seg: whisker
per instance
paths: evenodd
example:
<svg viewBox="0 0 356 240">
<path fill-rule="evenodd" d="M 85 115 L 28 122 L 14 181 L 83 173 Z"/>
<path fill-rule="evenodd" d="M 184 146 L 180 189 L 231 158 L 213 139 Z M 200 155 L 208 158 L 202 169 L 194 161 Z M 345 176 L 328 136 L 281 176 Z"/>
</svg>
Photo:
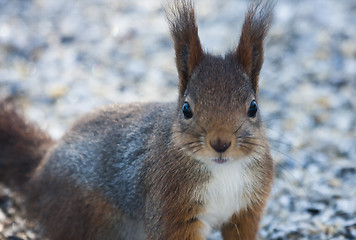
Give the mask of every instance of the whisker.
<svg viewBox="0 0 356 240">
<path fill-rule="evenodd" d="M 290 143 L 287 143 L 283 141 L 275 139 L 267 138 L 268 142 L 275 145 L 270 146 L 258 144 L 259 143 L 253 143 L 257 146 L 260 146 L 265 148 L 269 148 L 274 151 L 279 153 L 295 161 L 297 161 L 294 159 L 289 155 L 283 152 L 277 148 L 279 144 L 282 144 L 286 146 L 291 149 L 297 149 L 299 148 Z M 245 139 L 254 140 L 259 140 L 262 138 L 258 138 L 253 136 L 246 136 Z M 264 140 L 264 138 L 261 139 Z M 274 144 L 275 143 L 277 144 Z"/>
<path fill-rule="evenodd" d="M 291 118 L 285 117 L 281 117 L 275 116 L 277 117 L 270 118 L 266 119 L 268 118 L 262 118 L 264 119 L 260 121 L 264 122 L 262 123 L 269 122 L 276 120 L 294 120 Z"/>
<path fill-rule="evenodd" d="M 192 132 L 181 130 L 175 130 L 174 129 L 173 134 L 176 133 L 187 135 L 197 138 L 199 138 L 201 136 L 200 133 Z M 201 129 L 205 131 L 203 128 Z"/>
<path fill-rule="evenodd" d="M 281 164 L 279 163 L 280 164 L 276 164 L 277 169 L 281 169 L 284 170 L 279 172 L 285 175 L 285 176 L 292 177 L 298 185 L 293 184 L 290 186 L 293 186 L 296 190 L 298 186 L 299 187 L 300 187 L 305 196 L 312 205 L 313 206 L 312 198 L 311 197 L 308 193 L 303 187 L 302 180 L 298 179 L 292 172 Z M 270 149 L 276 151 L 279 153 L 283 155 L 288 159 L 290 160 L 290 159 L 294 161 L 292 162 L 298 162 L 298 161 L 287 154 L 276 150 L 277 149 Z M 254 149 L 253 152 L 258 153 L 256 154 L 260 155 L 264 152 Z M 259 144 L 255 144 L 251 143 L 254 145 L 258 145 L 262 147 L 267 147 Z M 249 144 L 250 143 L 244 142 L 245 143 Z M 286 174 L 287 173 L 289 174 Z"/>
<path fill-rule="evenodd" d="M 305 197 L 311 205 L 313 208 L 314 204 L 311 195 L 303 187 L 303 181 L 297 177 L 288 169 L 282 165 L 281 164 L 277 164 L 276 166 L 278 169 L 282 169 L 284 171 L 277 171 L 279 172 L 288 178 L 277 177 L 277 179 L 283 179 L 284 182 L 286 180 L 291 183 L 293 182 L 293 184 L 287 185 L 290 187 L 286 188 L 290 190 L 288 191 L 294 192 L 296 192 L 292 190 L 298 190 L 302 192 L 303 193 L 303 197 Z M 261 152 L 256 150 L 254 150 L 252 151 L 258 154 L 256 155 L 261 155 Z M 254 156 L 253 159 L 258 160 Z"/>
<path fill-rule="evenodd" d="M 246 131 L 247 132 L 245 132 L 241 135 L 236 137 L 237 139 L 246 138 L 253 136 L 251 133 Z"/>
<path fill-rule="evenodd" d="M 201 129 L 205 136 L 207 133 L 207 132 L 203 127 L 199 125 Z"/>
<path fill-rule="evenodd" d="M 240 143 L 252 145 L 255 146 L 257 146 L 265 148 L 267 148 L 269 147 L 261 144 L 251 142 L 243 141 Z"/>
<path fill-rule="evenodd" d="M 242 144 L 238 146 L 240 146 L 240 147 L 245 149 L 250 150 L 250 148 Z"/>
<path fill-rule="evenodd" d="M 266 129 L 273 132 L 278 133 L 280 135 L 284 135 L 284 133 L 275 129 L 272 128 L 268 126 L 265 126 Z"/>
<path fill-rule="evenodd" d="M 308 200 L 313 207 L 313 203 L 312 198 L 308 192 L 303 187 L 302 180 L 298 179 L 291 171 L 282 165 L 278 163 L 276 167 L 281 169 L 284 171 L 280 171 L 284 176 L 291 177 L 297 184 L 298 185 L 292 184 L 289 185 L 292 187 L 288 188 L 292 190 L 294 189 L 298 189 L 300 188 L 304 195 Z M 286 174 L 287 173 L 289 174 Z"/>
<path fill-rule="evenodd" d="M 293 161 L 297 162 L 297 160 L 293 158 L 289 155 L 281 151 L 276 148 L 274 148 L 270 146 L 263 145 L 261 144 L 255 143 L 244 141 L 241 143 L 250 144 L 248 145 L 258 146 L 263 148 L 270 149 L 288 158 L 293 160 Z"/>
<path fill-rule="evenodd" d="M 237 129 L 238 130 L 234 131 L 234 135 L 235 134 L 241 129 L 243 125 L 247 120 L 246 118 Z"/>
<path fill-rule="evenodd" d="M 193 150 L 192 153 L 193 154 L 195 154 L 201 150 L 203 149 L 201 148 L 197 148 Z"/>
<path fill-rule="evenodd" d="M 279 140 L 270 138 L 268 138 L 268 140 L 269 142 L 283 144 L 292 148 L 296 149 L 297 147 L 290 143 L 288 143 L 284 141 Z"/>
</svg>

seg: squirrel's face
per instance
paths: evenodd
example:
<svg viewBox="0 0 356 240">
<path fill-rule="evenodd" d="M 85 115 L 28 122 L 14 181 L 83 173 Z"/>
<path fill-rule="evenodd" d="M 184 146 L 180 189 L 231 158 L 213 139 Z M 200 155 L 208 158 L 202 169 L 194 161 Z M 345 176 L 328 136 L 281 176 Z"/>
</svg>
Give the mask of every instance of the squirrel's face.
<svg viewBox="0 0 356 240">
<path fill-rule="evenodd" d="M 251 156 L 262 148 L 265 141 L 261 141 L 264 137 L 261 127 L 261 123 L 257 100 L 250 80 L 247 74 L 240 68 L 233 58 L 228 56 L 224 59 L 207 55 L 204 59 L 194 70 L 185 92 L 180 101 L 177 110 L 177 120 L 174 125 L 174 136 L 173 140 L 177 147 L 182 148 L 186 154 L 193 158 L 206 162 L 217 163 L 221 164 L 237 160 Z"/>
<path fill-rule="evenodd" d="M 257 12 L 258 6 L 250 8 L 245 17 L 238 46 L 224 58 L 214 57 L 203 51 L 198 34 L 198 28 L 196 24 L 194 10 L 191 2 L 182 1 L 178 6 L 167 9 L 167 18 L 169 22 L 176 55 L 176 62 L 179 79 L 179 99 L 176 120 L 173 126 L 173 143 L 186 154 L 195 159 L 210 163 L 226 163 L 248 157 L 260 156 L 269 149 L 262 130 L 257 98 L 259 74 L 263 63 L 263 43 L 271 21 L 271 4 Z"/>
</svg>

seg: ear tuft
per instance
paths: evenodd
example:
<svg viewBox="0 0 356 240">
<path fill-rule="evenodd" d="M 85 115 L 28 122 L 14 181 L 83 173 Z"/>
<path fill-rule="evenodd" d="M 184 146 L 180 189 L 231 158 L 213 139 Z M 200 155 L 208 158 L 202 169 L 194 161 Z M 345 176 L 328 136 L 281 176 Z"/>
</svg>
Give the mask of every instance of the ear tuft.
<svg viewBox="0 0 356 240">
<path fill-rule="evenodd" d="M 254 90 L 257 94 L 258 88 L 258 81 L 260 72 L 263 62 L 263 43 L 268 31 L 271 24 L 272 16 L 272 12 L 274 5 L 274 1 L 267 1 L 267 3 L 263 4 L 259 1 L 256 3 L 251 5 L 245 17 L 245 20 L 243 25 L 239 43 L 234 55 L 237 60 L 247 72 L 250 78 Z"/>
<path fill-rule="evenodd" d="M 170 30 L 172 38 L 173 38 L 176 56 L 176 64 L 180 80 L 179 85 L 179 90 L 180 96 L 183 96 L 192 73 L 194 69 L 202 60 L 204 56 L 204 52 L 203 52 L 198 34 L 198 30 L 195 17 L 193 3 L 190 1 L 181 1 L 175 0 L 173 5 L 165 7 L 165 11 L 167 19 L 169 23 Z"/>
</svg>

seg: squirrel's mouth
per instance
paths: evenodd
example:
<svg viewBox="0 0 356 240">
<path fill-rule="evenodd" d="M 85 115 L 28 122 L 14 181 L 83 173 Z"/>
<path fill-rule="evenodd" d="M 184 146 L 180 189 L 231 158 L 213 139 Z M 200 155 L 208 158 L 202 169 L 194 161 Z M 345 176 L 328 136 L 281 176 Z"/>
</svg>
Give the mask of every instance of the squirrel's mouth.
<svg viewBox="0 0 356 240">
<path fill-rule="evenodd" d="M 227 158 L 218 157 L 218 158 L 213 159 L 213 161 L 219 164 L 223 164 L 229 161 L 229 159 Z"/>
</svg>

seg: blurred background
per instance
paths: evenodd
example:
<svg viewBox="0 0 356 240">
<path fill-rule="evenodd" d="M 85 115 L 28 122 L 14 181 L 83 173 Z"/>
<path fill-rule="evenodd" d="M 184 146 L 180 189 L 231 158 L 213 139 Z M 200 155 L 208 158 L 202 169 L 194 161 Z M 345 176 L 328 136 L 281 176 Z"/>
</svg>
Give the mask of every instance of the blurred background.
<svg viewBox="0 0 356 240">
<path fill-rule="evenodd" d="M 356 9 L 356 0 L 279 0 L 276 5 L 273 23 L 266 42 L 265 61 L 261 74 L 259 99 L 262 113 L 276 164 L 276 177 L 273 191 L 260 227 L 259 238 L 267 239 L 356 239 Z M 11 98 L 23 111 L 24 115 L 49 132 L 53 138 L 59 139 L 77 117 L 99 106 L 116 102 L 149 101 L 174 101 L 177 97 L 177 77 L 172 44 L 160 0 L 0 0 L 0 99 Z M 249 1 L 241 0 L 195 0 L 200 37 L 204 48 L 210 53 L 223 55 L 237 46 L 242 23 Z M 35 224 L 22 220 L 21 199 L 7 189 L 0 186 L 0 239 L 37 239 Z"/>
</svg>

